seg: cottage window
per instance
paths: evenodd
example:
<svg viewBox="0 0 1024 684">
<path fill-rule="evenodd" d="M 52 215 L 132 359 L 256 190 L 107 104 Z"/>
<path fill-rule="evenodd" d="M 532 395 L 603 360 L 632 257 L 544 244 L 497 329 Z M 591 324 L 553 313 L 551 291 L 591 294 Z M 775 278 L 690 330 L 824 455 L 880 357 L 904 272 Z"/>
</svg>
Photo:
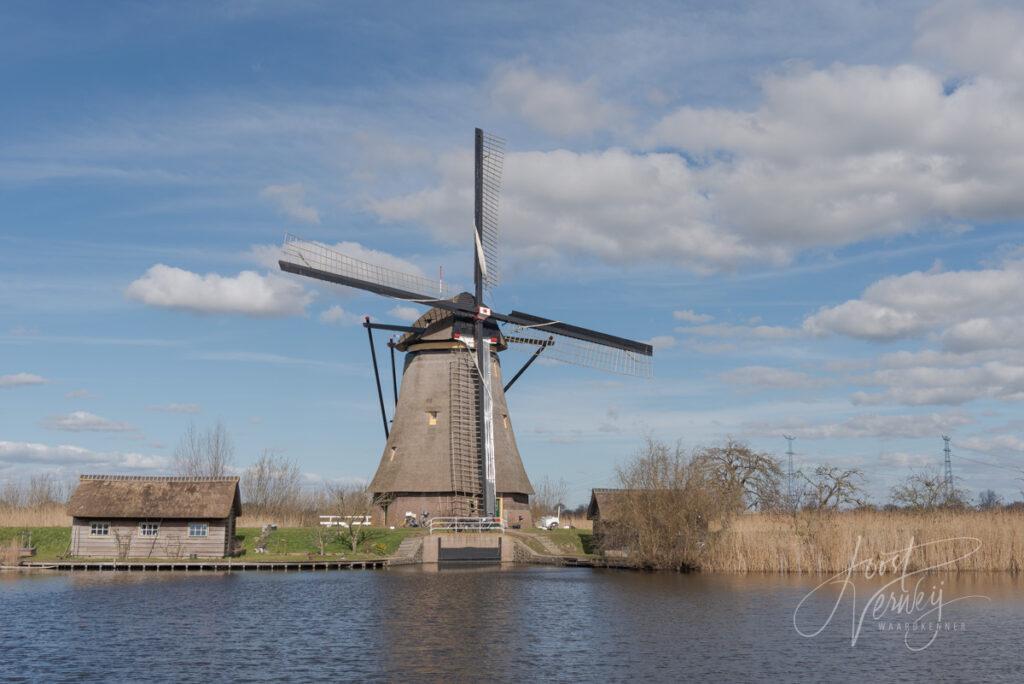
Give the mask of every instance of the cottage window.
<svg viewBox="0 0 1024 684">
<path fill-rule="evenodd" d="M 140 522 L 140 536 L 145 537 L 156 537 L 158 533 L 160 522 Z"/>
<path fill-rule="evenodd" d="M 90 525 L 90 536 L 109 536 L 109 522 L 92 522 Z"/>
<path fill-rule="evenodd" d="M 189 537 L 208 537 L 208 523 L 202 522 L 189 522 Z"/>
</svg>

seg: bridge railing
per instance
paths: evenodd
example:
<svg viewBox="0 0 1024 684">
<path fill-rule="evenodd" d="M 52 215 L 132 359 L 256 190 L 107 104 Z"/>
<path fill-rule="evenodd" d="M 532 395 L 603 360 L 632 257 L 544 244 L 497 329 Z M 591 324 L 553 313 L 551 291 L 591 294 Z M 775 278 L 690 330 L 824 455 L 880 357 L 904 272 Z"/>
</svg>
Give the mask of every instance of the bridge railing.
<svg viewBox="0 0 1024 684">
<path fill-rule="evenodd" d="M 503 519 L 496 517 L 437 517 L 431 519 L 429 525 L 430 532 L 485 532 L 492 531 L 503 532 L 505 528 L 505 523 Z"/>
</svg>

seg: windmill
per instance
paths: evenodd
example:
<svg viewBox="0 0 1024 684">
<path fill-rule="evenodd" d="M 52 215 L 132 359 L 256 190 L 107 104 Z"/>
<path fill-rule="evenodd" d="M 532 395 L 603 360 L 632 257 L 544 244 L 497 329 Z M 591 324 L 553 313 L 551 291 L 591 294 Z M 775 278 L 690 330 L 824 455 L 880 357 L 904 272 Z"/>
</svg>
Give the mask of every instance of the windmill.
<svg viewBox="0 0 1024 684">
<path fill-rule="evenodd" d="M 280 266 L 283 271 L 362 290 L 429 308 L 410 327 L 366 322 L 386 440 L 385 450 L 370 487 L 388 525 L 388 508 L 435 516 L 520 517 L 529 524 L 528 498 L 533 492 L 523 466 L 508 417 L 505 393 L 541 353 L 554 360 L 630 375 L 650 376 L 651 345 L 521 312 L 499 313 L 486 306 L 484 291 L 492 292 L 498 282 L 498 210 L 504 151 L 503 141 L 476 128 L 475 135 L 474 236 L 474 291 L 451 296 L 443 283 L 358 260 L 320 243 L 286 235 Z M 399 340 L 390 342 L 396 406 L 389 431 L 372 334 L 374 329 L 403 333 Z M 512 344 L 533 352 L 508 384 L 503 386 L 498 352 L 504 352 Z M 394 351 L 406 353 L 400 393 L 394 371 Z"/>
</svg>

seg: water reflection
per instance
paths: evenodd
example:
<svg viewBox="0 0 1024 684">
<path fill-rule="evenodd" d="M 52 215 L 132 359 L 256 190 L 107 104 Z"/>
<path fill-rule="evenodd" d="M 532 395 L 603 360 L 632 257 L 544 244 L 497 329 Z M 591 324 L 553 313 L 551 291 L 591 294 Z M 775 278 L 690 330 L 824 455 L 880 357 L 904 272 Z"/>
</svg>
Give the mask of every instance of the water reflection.
<svg viewBox="0 0 1024 684">
<path fill-rule="evenodd" d="M 1020 626 L 1024 623 L 1024 587 L 1019 577 L 981 574 L 940 576 L 947 596 L 985 594 L 993 601 L 956 603 L 955 612 L 968 631 L 941 637 L 932 648 L 920 653 L 909 652 L 897 636 L 867 630 L 855 647 L 850 647 L 849 620 L 852 610 L 845 605 L 829 628 L 813 639 L 803 638 L 793 629 L 793 610 L 822 577 L 654 574 L 613 571 L 485 566 L 424 571 L 414 566 L 382 571 L 271 574 L 241 573 L 79 573 L 71 575 L 0 577 L 0 642 L 4 647 L 0 680 L 108 679 L 142 681 L 390 679 L 595 680 L 711 678 L 733 681 L 769 678 L 777 681 L 956 678 L 1015 681 Z M 832 589 L 809 601 L 807 619 L 826 618 L 836 596 Z"/>
</svg>

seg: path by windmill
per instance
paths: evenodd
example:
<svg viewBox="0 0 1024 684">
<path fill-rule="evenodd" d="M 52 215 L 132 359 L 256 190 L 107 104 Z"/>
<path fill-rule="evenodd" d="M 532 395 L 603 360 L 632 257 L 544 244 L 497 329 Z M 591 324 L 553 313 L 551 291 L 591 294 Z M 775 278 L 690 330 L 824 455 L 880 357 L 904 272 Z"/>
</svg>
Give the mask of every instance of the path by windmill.
<svg viewBox="0 0 1024 684">
<path fill-rule="evenodd" d="M 491 291 L 498 283 L 498 209 L 503 161 L 503 141 L 475 129 L 474 292 L 450 296 L 440 287 L 438 282 L 357 260 L 318 243 L 287 235 L 279 265 L 285 271 L 429 307 L 411 327 L 366 322 L 387 443 L 371 486 L 378 509 L 374 513 L 381 524 L 396 524 L 406 512 L 433 516 L 496 517 L 529 525 L 529 497 L 533 492 L 517 447 L 504 393 L 540 354 L 557 361 L 631 375 L 650 376 L 651 345 L 521 312 L 497 313 L 485 304 L 484 289 Z M 375 329 L 404 333 L 391 349 L 406 353 L 392 424 L 389 431 L 372 334 Z M 499 354 L 511 345 L 526 345 L 534 352 L 509 383 L 503 386 Z"/>
</svg>

